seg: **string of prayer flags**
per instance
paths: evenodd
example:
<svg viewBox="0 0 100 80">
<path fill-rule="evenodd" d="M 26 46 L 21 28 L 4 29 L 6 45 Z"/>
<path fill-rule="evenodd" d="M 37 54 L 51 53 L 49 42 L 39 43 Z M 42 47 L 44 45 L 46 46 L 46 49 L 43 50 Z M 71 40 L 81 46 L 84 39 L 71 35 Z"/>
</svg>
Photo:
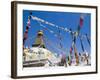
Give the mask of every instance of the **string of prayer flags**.
<svg viewBox="0 0 100 80">
<path fill-rule="evenodd" d="M 24 33 L 23 44 L 24 46 L 25 42 L 25 41 L 28 37 L 28 31 L 30 27 L 30 16 L 28 16 L 28 19 L 26 29 Z"/>
</svg>

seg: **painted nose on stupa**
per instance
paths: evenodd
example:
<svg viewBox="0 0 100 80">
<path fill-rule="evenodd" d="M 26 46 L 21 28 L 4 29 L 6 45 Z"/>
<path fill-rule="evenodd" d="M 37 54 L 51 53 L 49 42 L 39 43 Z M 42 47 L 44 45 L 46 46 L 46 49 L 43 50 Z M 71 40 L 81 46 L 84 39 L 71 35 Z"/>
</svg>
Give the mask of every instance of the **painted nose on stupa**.
<svg viewBox="0 0 100 80">
<path fill-rule="evenodd" d="M 43 39 L 43 32 L 44 31 L 40 30 L 37 32 L 37 36 L 35 40 L 35 43 L 33 43 L 32 47 L 39 47 L 42 48 L 40 47 L 45 48 L 44 42 Z"/>
</svg>

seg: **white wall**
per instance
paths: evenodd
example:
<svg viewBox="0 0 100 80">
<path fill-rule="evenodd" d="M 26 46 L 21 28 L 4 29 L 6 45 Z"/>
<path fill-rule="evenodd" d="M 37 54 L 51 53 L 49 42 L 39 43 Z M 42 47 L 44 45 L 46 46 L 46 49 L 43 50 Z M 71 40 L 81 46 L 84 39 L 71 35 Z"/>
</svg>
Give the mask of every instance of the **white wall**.
<svg viewBox="0 0 100 80">
<path fill-rule="evenodd" d="M 11 58 L 11 10 L 10 12 L 11 8 L 10 9 L 11 5 L 11 0 L 0 0 L 0 80 L 14 80 L 10 78 Z M 79 79 L 84 80 L 100 80 L 100 70 L 99 68 L 99 72 L 98 74 L 84 75 L 67 76 L 53 77 L 37 78 L 29 78 L 29 80 L 81 80 Z M 99 6 L 99 10 L 98 14 L 100 14 L 100 0 L 38 0 L 39 3 L 39 1 L 42 2 L 46 2 L 57 3 L 72 4 L 80 4 L 93 5 L 97 5 Z M 100 50 L 99 48 L 98 56 L 99 60 L 98 58 L 98 67 L 100 67 L 100 53 L 99 55 Z M 98 39 L 99 43 L 98 41 L 98 47 L 100 47 L 100 36 Z M 38 1 L 36 0 L 26 0 L 29 1 Z M 97 22 L 100 22 L 100 16 L 98 16 L 99 21 Z M 100 35 L 100 31 L 99 31 L 98 31 L 98 35 Z M 97 27 L 99 28 L 97 29 L 100 30 L 100 28 L 100 27 Z M 100 25 L 100 24 L 99 25 L 97 25 L 100 26 Z M 23 78 L 22 80 L 24 80 Z"/>
</svg>

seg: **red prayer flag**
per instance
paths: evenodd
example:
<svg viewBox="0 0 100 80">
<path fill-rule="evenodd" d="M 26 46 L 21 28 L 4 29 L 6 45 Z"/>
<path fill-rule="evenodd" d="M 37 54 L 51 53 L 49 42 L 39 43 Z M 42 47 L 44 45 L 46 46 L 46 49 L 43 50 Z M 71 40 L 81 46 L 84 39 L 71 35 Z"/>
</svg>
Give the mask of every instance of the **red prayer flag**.
<svg viewBox="0 0 100 80">
<path fill-rule="evenodd" d="M 83 23 L 84 19 L 83 21 L 83 16 L 81 16 L 80 19 L 80 27 L 82 27 Z"/>
<path fill-rule="evenodd" d="M 73 48 L 71 46 L 70 51 L 71 54 L 73 49 Z"/>
</svg>

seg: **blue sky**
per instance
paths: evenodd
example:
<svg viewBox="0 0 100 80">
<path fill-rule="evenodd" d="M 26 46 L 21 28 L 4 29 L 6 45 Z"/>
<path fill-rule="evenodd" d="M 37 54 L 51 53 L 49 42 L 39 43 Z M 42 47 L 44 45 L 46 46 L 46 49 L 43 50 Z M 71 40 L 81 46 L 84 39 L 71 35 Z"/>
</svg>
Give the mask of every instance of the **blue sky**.
<svg viewBox="0 0 100 80">
<path fill-rule="evenodd" d="M 33 16 L 36 16 L 49 22 L 53 23 L 57 25 L 65 28 L 67 27 L 69 30 L 70 28 L 74 31 L 76 31 L 78 26 L 81 13 L 67 12 L 59 12 L 43 11 L 31 11 Z M 57 48 L 60 49 L 56 46 L 59 46 L 60 40 L 48 31 L 46 29 L 44 32 L 45 37 L 49 39 L 48 40 L 53 44 L 49 46 L 48 42 L 46 42 L 46 44 L 47 48 L 53 52 L 60 54 L 63 51 L 68 54 L 67 51 L 69 51 L 70 48 L 72 43 L 72 39 L 71 35 L 67 32 L 65 32 L 62 30 L 60 30 L 62 38 L 62 41 L 61 42 L 63 46 L 63 49 L 59 50 L 57 50 Z M 43 30 L 44 28 L 40 26 L 38 22 L 34 20 L 31 19 L 31 28 L 29 30 L 28 35 L 28 39 L 26 41 L 25 46 L 29 46 L 28 45 L 31 47 L 34 42 L 34 41 L 36 37 L 36 35 L 39 30 Z M 83 13 L 83 15 L 85 15 L 83 24 L 82 28 L 80 32 L 81 34 L 85 34 L 87 33 L 90 38 L 91 33 L 90 35 L 91 25 L 90 26 L 91 15 L 88 13 Z M 28 10 L 23 10 L 23 32 L 24 34 L 26 27 L 29 14 L 30 16 L 30 11 Z M 83 38 L 83 43 L 85 50 L 89 52 L 90 54 L 90 49 L 91 49 L 88 43 L 86 37 L 84 40 Z M 82 50 L 79 38 L 79 36 L 76 41 L 76 47 L 78 52 L 82 52 Z M 57 34 L 59 30 L 59 29 L 53 27 L 45 24 L 42 25 L 46 26 L 49 29 L 55 32 L 55 34 Z M 30 39 L 31 38 L 33 39 Z"/>
</svg>

